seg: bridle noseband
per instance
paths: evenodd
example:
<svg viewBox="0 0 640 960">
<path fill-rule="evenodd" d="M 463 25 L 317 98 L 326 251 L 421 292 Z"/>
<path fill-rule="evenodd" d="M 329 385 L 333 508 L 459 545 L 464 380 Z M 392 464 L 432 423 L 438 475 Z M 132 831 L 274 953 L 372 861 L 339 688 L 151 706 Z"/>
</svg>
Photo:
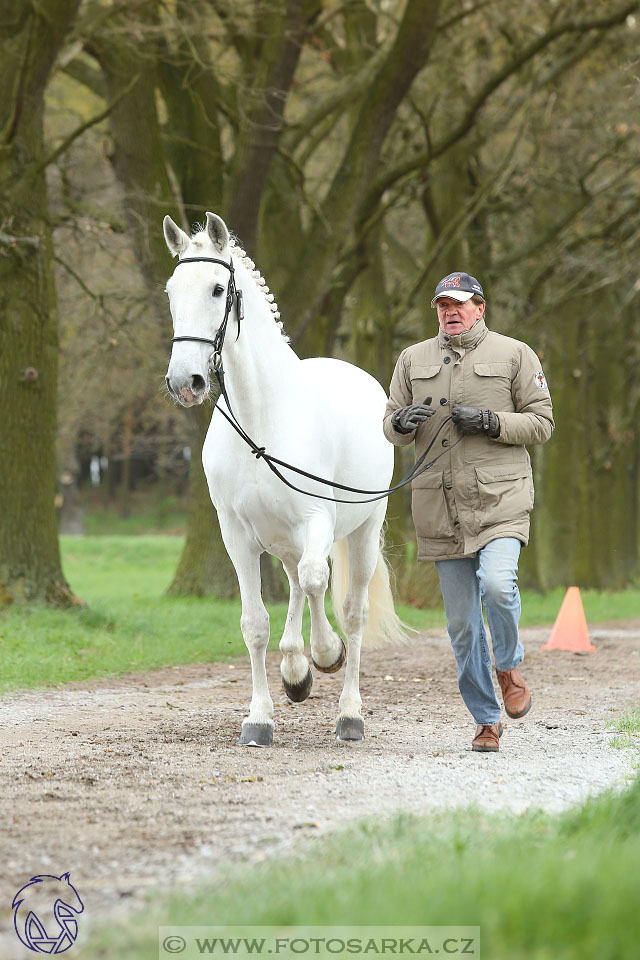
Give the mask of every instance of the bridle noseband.
<svg viewBox="0 0 640 960">
<path fill-rule="evenodd" d="M 171 343 L 186 341 L 206 343 L 211 345 L 214 349 L 211 359 L 213 366 L 216 371 L 221 368 L 221 356 L 229 318 L 234 302 L 236 303 L 236 315 L 238 327 L 237 340 L 239 336 L 241 321 L 244 317 L 243 298 L 243 292 L 236 288 L 233 261 L 228 262 L 220 259 L 205 257 L 188 257 L 178 261 L 176 268 L 184 263 L 197 262 L 210 262 L 222 265 L 230 271 L 230 277 L 228 285 L 224 318 L 214 338 L 210 339 L 201 337 L 187 336 L 173 337 Z"/>
</svg>

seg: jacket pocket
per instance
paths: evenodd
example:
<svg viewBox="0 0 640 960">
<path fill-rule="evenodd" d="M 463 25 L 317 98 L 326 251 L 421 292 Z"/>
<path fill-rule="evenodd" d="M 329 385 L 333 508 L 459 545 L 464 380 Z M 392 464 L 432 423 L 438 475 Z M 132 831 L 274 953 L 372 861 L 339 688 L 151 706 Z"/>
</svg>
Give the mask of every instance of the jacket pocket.
<svg viewBox="0 0 640 960">
<path fill-rule="evenodd" d="M 433 401 L 434 394 L 438 391 L 435 385 L 435 379 L 441 371 L 442 364 L 430 365 L 426 365 L 412 364 L 410 376 L 411 378 L 412 398 L 414 403 L 423 403 L 427 397 L 431 396 Z"/>
<path fill-rule="evenodd" d="M 419 537 L 431 539 L 440 539 L 447 538 L 453 535 L 453 530 L 446 501 L 443 483 L 443 472 L 435 473 L 429 471 L 416 478 L 412 483 L 412 514 L 417 533 Z"/>
<path fill-rule="evenodd" d="M 411 364 L 410 374 L 411 380 L 424 379 L 429 379 L 434 377 L 439 373 L 442 368 L 442 363 L 432 365 Z"/>
<path fill-rule="evenodd" d="M 498 464 L 488 467 L 475 467 L 480 507 L 480 528 L 511 520 L 520 519 L 533 508 L 533 482 L 530 470 L 526 466 L 514 467 L 507 464 Z"/>
<path fill-rule="evenodd" d="M 511 362 L 507 361 L 497 361 L 495 362 L 479 362 L 474 364 L 474 371 L 478 376 L 489 377 L 507 377 L 511 380 L 514 368 Z"/>
<path fill-rule="evenodd" d="M 511 362 L 497 361 L 495 362 L 478 362 L 473 365 L 473 383 L 464 384 L 470 403 L 481 408 L 487 407 L 497 411 L 513 411 L 514 407 L 512 395 L 512 378 L 514 369 Z"/>
</svg>

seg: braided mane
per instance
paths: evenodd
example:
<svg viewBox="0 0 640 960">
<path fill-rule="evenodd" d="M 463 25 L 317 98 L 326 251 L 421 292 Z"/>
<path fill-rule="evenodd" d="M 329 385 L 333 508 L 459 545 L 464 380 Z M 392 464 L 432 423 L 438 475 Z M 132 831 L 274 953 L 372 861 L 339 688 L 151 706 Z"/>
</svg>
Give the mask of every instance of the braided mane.
<svg viewBox="0 0 640 960">
<path fill-rule="evenodd" d="M 231 235 L 229 242 L 233 255 L 240 259 L 264 297 L 270 309 L 277 326 L 286 342 L 290 343 L 290 338 L 284 331 L 283 323 L 280 319 L 280 313 L 274 296 L 271 292 L 259 270 L 257 270 L 254 262 L 242 247 L 236 237 Z M 205 235 L 203 239 L 207 241 L 206 227 L 198 224 L 196 228 L 198 232 L 191 236 L 194 243 L 199 243 L 201 233 Z"/>
</svg>

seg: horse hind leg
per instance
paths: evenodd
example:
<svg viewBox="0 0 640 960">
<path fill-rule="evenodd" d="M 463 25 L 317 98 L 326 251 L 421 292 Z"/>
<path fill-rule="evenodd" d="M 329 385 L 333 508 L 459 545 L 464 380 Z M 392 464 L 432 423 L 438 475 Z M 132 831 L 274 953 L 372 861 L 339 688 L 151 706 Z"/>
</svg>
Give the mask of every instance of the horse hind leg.
<svg viewBox="0 0 640 960">
<path fill-rule="evenodd" d="M 361 714 L 362 703 L 359 688 L 360 656 L 362 640 L 367 625 L 369 610 L 368 588 L 378 561 L 380 524 L 365 523 L 348 537 L 349 563 L 349 584 L 343 607 L 344 627 L 347 638 L 347 649 L 345 679 L 339 702 L 339 713 L 336 725 L 337 740 L 349 741 L 364 739 L 364 721 Z"/>
<path fill-rule="evenodd" d="M 283 562 L 290 586 L 290 594 L 289 605 L 285 627 L 280 644 L 280 650 L 283 656 L 280 667 L 284 690 L 289 699 L 294 702 L 301 702 L 308 698 L 312 687 L 313 677 L 308 661 L 304 653 L 304 640 L 302 634 L 302 620 L 305 598 L 299 582 L 298 573 L 295 563 Z"/>
</svg>

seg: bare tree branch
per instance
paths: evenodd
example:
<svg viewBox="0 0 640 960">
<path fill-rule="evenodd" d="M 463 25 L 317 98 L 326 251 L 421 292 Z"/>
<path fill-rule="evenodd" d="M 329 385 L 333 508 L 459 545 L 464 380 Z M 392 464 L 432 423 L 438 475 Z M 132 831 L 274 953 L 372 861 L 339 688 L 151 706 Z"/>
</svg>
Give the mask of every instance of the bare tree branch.
<svg viewBox="0 0 640 960">
<path fill-rule="evenodd" d="M 391 45 L 390 41 L 385 44 L 369 58 L 356 73 L 346 76 L 332 86 L 328 94 L 306 111 L 304 119 L 295 124 L 290 126 L 283 136 L 283 142 L 288 152 L 293 152 L 305 137 L 309 135 L 312 130 L 329 116 L 338 112 L 348 103 L 353 101 L 368 88 L 377 71 L 388 55 Z"/>
<path fill-rule="evenodd" d="M 592 192 L 581 191 L 580 198 L 563 217 L 556 221 L 538 238 L 531 244 L 522 249 L 513 252 L 496 263 L 494 268 L 500 272 L 510 269 L 515 265 L 533 257 L 566 231 L 586 209 L 594 205 L 596 200 L 627 180 L 629 174 L 638 168 L 638 160 L 634 159 L 598 189 Z M 585 238 L 577 235 L 573 245 L 578 245 L 584 242 Z M 599 230 L 594 236 L 607 236 Z M 615 226 L 619 225 L 616 220 Z"/>
<path fill-rule="evenodd" d="M 60 145 L 39 163 L 36 167 L 29 171 L 29 176 L 34 176 L 53 163 L 87 130 L 106 119 L 118 104 L 130 91 L 137 82 L 139 76 L 136 76 L 122 92 L 108 104 L 106 108 L 102 111 L 82 124 L 64 139 Z"/>
<path fill-rule="evenodd" d="M 429 162 L 441 156 L 462 139 L 473 129 L 478 114 L 493 94 L 512 76 L 518 73 L 525 64 L 529 62 L 561 36 L 574 33 L 585 33 L 593 30 L 606 31 L 623 23 L 630 14 L 640 9 L 640 0 L 633 0 L 610 16 L 581 21 L 571 21 L 559 24 L 542 36 L 537 38 L 509 60 L 489 78 L 469 104 L 463 116 L 449 133 L 437 142 L 412 156 L 408 157 L 389 167 L 383 176 L 379 177 L 371 187 L 369 203 L 373 202 L 396 180 L 416 170 L 426 166 Z M 549 81 L 555 76 L 552 71 L 548 76 Z"/>
</svg>

